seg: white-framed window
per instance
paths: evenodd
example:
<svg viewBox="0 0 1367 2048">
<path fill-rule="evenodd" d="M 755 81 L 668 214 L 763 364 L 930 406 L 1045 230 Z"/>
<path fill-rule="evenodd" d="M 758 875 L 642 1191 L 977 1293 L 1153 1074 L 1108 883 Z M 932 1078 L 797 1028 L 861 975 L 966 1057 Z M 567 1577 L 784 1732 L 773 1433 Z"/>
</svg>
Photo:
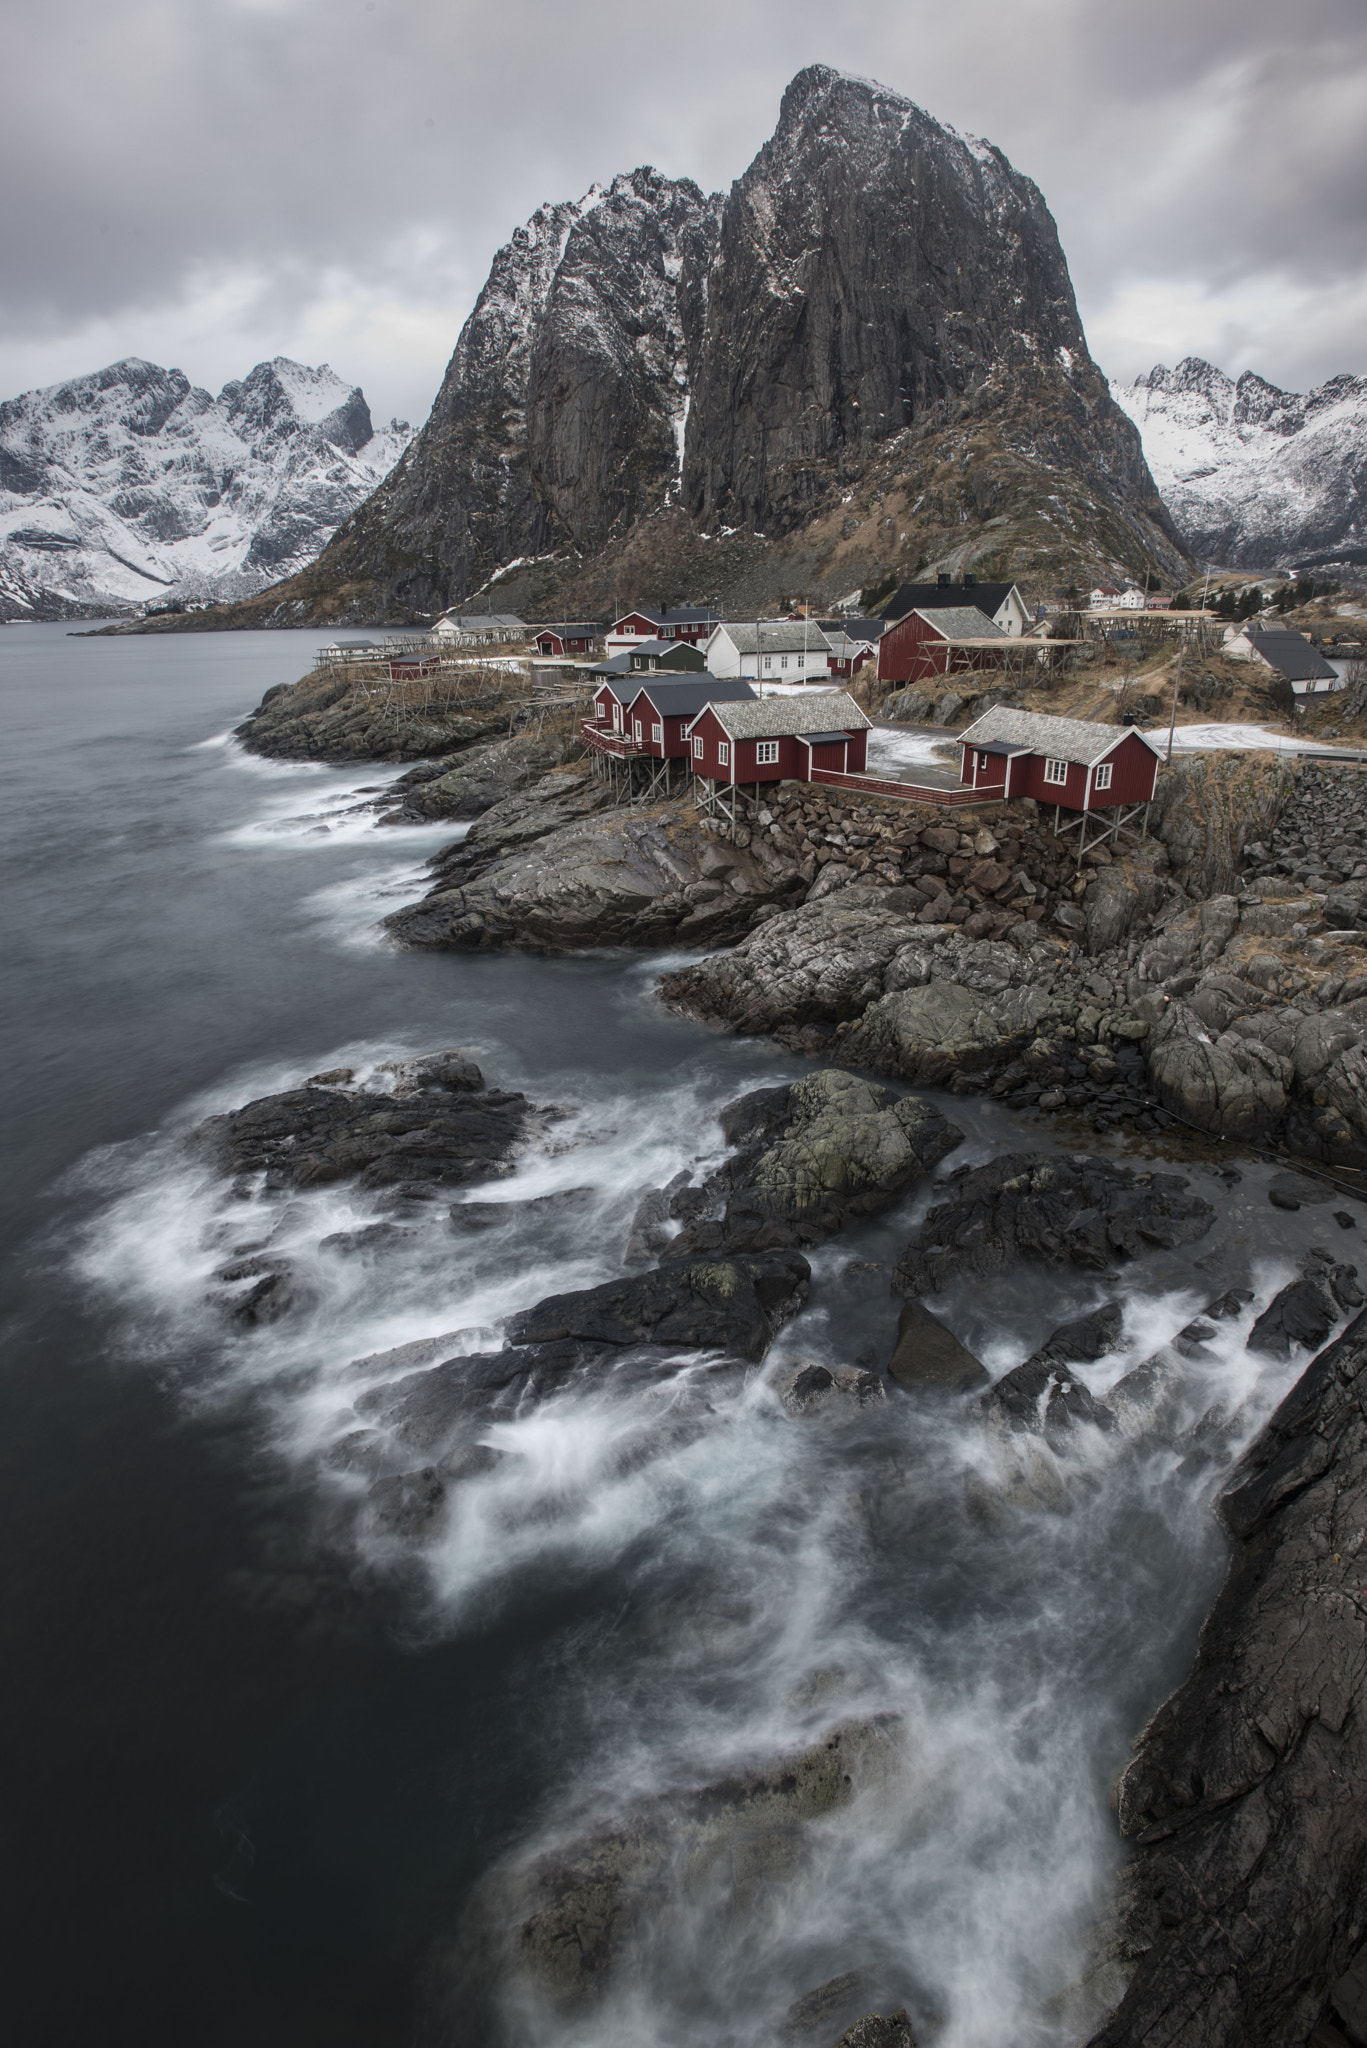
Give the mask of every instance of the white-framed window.
<svg viewBox="0 0 1367 2048">
<path fill-rule="evenodd" d="M 1109 789 L 1111 785 L 1113 763 L 1102 763 L 1096 769 L 1094 775 L 1094 789 L 1099 792 Z"/>
<path fill-rule="evenodd" d="M 607 715 L 607 706 L 605 702 L 600 700 L 597 704 L 596 709 L 596 715 L 599 720 L 605 719 Z"/>
<path fill-rule="evenodd" d="M 766 672 L 772 671 L 773 661 L 771 656 L 764 656 L 764 668 Z"/>
<path fill-rule="evenodd" d="M 977 760 L 978 770 L 985 771 L 988 766 L 988 755 L 983 752 L 979 752 Z"/>
<path fill-rule="evenodd" d="M 779 756 L 779 744 L 777 740 L 757 741 L 756 750 L 756 760 L 758 765 L 769 765 L 777 763 Z"/>
<path fill-rule="evenodd" d="M 788 666 L 788 657 L 784 655 L 780 657 L 780 667 L 782 670 L 786 670 Z"/>
<path fill-rule="evenodd" d="M 796 658 L 796 665 L 799 670 L 805 668 L 805 656 L 800 654 Z"/>
<path fill-rule="evenodd" d="M 1044 766 L 1043 779 L 1046 784 L 1057 785 L 1067 784 L 1068 764 L 1061 759 L 1047 758 Z"/>
<path fill-rule="evenodd" d="M 652 741 L 657 744 L 662 743 L 663 735 L 662 724 L 658 722 L 652 723 Z"/>
<path fill-rule="evenodd" d="M 694 736 L 692 744 L 694 758 L 701 761 L 704 757 L 705 743 L 702 736 Z"/>
<path fill-rule="evenodd" d="M 728 743 L 723 742 L 718 744 L 717 754 L 719 766 L 724 767 L 729 766 L 729 755 L 730 751 Z"/>
<path fill-rule="evenodd" d="M 641 743 L 643 736 L 643 728 L 641 719 L 634 720 L 634 737 L 637 744 Z"/>
</svg>

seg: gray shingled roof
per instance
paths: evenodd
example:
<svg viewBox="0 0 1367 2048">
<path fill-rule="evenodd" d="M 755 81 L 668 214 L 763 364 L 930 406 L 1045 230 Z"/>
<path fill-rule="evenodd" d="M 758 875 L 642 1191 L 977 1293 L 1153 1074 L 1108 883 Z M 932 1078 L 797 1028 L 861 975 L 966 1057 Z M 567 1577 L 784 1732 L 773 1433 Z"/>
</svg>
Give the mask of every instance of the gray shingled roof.
<svg viewBox="0 0 1367 2048">
<path fill-rule="evenodd" d="M 1250 631 L 1250 639 L 1257 653 L 1290 682 L 1304 681 L 1338 680 L 1337 673 L 1301 634 L 1292 629 L 1278 631 L 1256 627 Z"/>
<path fill-rule="evenodd" d="M 735 739 L 766 738 L 828 734 L 836 727 L 848 732 L 868 727 L 873 723 L 846 692 L 809 691 L 802 695 L 764 698 L 748 702 L 713 703 L 711 707 L 726 731 Z"/>
<path fill-rule="evenodd" d="M 990 616 L 970 605 L 914 608 L 939 632 L 951 640 L 991 638 L 1004 640 L 1010 637 Z"/>
<path fill-rule="evenodd" d="M 1089 765 L 1107 753 L 1117 742 L 1132 732 L 1151 746 L 1145 735 L 1133 728 L 1096 724 L 1086 721 L 1041 715 L 1000 706 L 988 710 L 959 736 L 966 745 L 999 740 L 1053 758 Z"/>
<path fill-rule="evenodd" d="M 694 716 L 711 701 L 755 701 L 756 693 L 751 683 L 738 678 L 717 678 L 705 672 L 678 680 L 657 674 L 641 678 L 636 697 L 645 695 L 663 717 Z"/>
<path fill-rule="evenodd" d="M 790 621 L 762 621 L 759 625 L 725 622 L 724 630 L 740 653 L 755 653 L 757 630 L 760 636 L 760 651 L 766 654 L 787 654 L 804 652 L 820 655 L 827 654 L 829 644 L 826 635 L 814 622 Z"/>
</svg>

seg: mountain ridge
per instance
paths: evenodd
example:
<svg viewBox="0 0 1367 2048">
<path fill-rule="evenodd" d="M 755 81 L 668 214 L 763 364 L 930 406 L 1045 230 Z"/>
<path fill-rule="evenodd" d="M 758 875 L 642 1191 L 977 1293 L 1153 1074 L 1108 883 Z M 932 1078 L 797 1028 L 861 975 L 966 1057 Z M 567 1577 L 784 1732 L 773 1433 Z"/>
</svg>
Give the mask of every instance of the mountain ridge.
<svg viewBox="0 0 1367 2048">
<path fill-rule="evenodd" d="M 325 364 L 312 368 L 280 356 L 258 364 L 243 379 L 229 380 L 216 397 L 191 383 L 182 371 L 130 356 L 92 373 L 27 392 L 0 405 L 0 609 L 15 617 L 78 615 L 175 597 L 241 597 L 316 558 L 342 518 L 369 494 L 412 437 L 405 422 L 376 433 L 361 387 L 347 385 Z"/>
<path fill-rule="evenodd" d="M 1129 386 L 1112 385 L 1113 397 L 1139 429 L 1148 462 L 1179 530 L 1196 556 L 1233 568 L 1343 568 L 1367 564 L 1367 379 L 1342 374 L 1306 394 L 1285 391 L 1250 370 L 1234 379 L 1202 358 L 1190 356 L 1170 369 L 1160 363 Z"/>
</svg>

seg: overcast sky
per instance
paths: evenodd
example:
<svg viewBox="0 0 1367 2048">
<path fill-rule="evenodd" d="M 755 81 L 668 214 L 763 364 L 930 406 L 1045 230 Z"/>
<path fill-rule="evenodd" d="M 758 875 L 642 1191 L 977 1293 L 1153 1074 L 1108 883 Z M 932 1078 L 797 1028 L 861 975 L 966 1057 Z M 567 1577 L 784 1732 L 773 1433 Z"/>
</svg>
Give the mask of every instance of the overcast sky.
<svg viewBox="0 0 1367 2048">
<path fill-rule="evenodd" d="M 141 354 L 214 389 L 274 353 L 320 363 L 363 385 L 376 419 L 424 417 L 495 249 L 543 200 L 569 198 L 642 162 L 719 189 L 739 174 L 772 129 L 784 83 L 813 60 L 879 79 L 951 125 L 989 138 L 1039 184 L 1057 220 L 1094 357 L 1120 379 L 1191 353 L 1301 389 L 1341 370 L 1367 374 L 1367 0 L 784 0 L 695 0 L 681 9 L 631 0 L 61 0 L 7 10 L 0 319 L 0 397 Z"/>
</svg>

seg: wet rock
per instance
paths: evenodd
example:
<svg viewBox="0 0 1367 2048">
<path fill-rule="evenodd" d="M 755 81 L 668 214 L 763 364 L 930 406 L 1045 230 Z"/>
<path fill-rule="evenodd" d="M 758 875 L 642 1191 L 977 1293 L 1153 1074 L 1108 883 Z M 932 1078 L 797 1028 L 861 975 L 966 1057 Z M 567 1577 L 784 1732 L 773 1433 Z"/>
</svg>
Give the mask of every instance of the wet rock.
<svg viewBox="0 0 1367 2048">
<path fill-rule="evenodd" d="M 764 1770 L 636 1806 L 612 1826 L 598 1830 L 521 1869 L 502 1871 L 486 1889 L 485 1908 L 490 1929 L 512 1926 L 512 1965 L 558 2008 L 583 2011 L 602 1996 L 640 1929 L 677 1899 L 695 1898 L 704 1887 L 724 1887 L 738 1911 L 800 1875 L 807 1865 L 809 1825 L 884 1780 L 896 1766 L 896 1724 L 880 1719 L 835 1728 L 813 1746 Z"/>
<path fill-rule="evenodd" d="M 728 846 L 724 881 L 708 873 L 706 862 L 719 849 L 686 798 L 632 806 L 610 806 L 606 787 L 587 774 L 562 771 L 485 812 L 462 842 L 432 863 L 433 885 L 423 901 L 391 915 L 386 926 L 405 944 L 430 948 L 480 949 L 517 948 L 556 953 L 606 945 L 656 945 L 673 940 L 713 947 L 747 931 L 760 904 L 794 894 L 804 886 L 794 861 Z"/>
<path fill-rule="evenodd" d="M 817 2034 L 828 2034 L 851 2012 L 857 2012 L 866 1995 L 865 1977 L 861 1971 L 853 1970 L 836 1977 L 804 1994 L 789 2007 L 780 2028 L 781 2038 L 788 2041 L 804 2041 Z"/>
<path fill-rule="evenodd" d="M 826 1367 L 819 1364 L 806 1364 L 785 1370 L 777 1382 L 780 1399 L 788 1412 L 801 1418 L 824 1411 L 855 1410 L 886 1402 L 886 1393 L 877 1375 L 859 1367 Z"/>
<path fill-rule="evenodd" d="M 1330 1185 L 1300 1174 L 1283 1173 L 1273 1177 L 1268 1186 L 1268 1199 L 1274 1206 L 1293 1211 L 1305 1206 L 1314 1206 L 1332 1201 L 1334 1192 Z"/>
<path fill-rule="evenodd" d="M 897 1341 L 886 1371 L 897 1385 L 908 1391 L 928 1390 L 954 1392 L 970 1392 L 988 1385 L 991 1378 L 983 1364 L 917 1299 L 906 1300 L 899 1317 Z"/>
<path fill-rule="evenodd" d="M 811 1267 L 797 1252 L 778 1251 L 713 1260 L 677 1260 L 646 1274 L 611 1281 L 594 1288 L 551 1296 L 507 1322 L 509 1344 L 523 1346 L 568 1340 L 610 1346 L 644 1344 L 671 1349 L 722 1349 L 750 1360 L 762 1357 L 778 1328 L 806 1302 Z"/>
<path fill-rule="evenodd" d="M 875 1070 L 898 1075 L 917 1085 L 936 1087 L 956 1077 L 996 1073 L 1029 1045 L 1050 1013 L 1049 996 L 1037 986 L 1008 987 L 990 995 L 961 982 L 933 979 L 928 985 L 894 992 L 873 1003 L 845 1038 L 844 1056 Z"/>
<path fill-rule="evenodd" d="M 1124 1308 L 1121 1302 L 1113 1300 L 1077 1319 L 1056 1329 L 1034 1353 L 1030 1362 L 1060 1364 L 1082 1361 L 1094 1361 L 1124 1348 L 1123 1330 Z"/>
<path fill-rule="evenodd" d="M 580 1214 L 592 1207 L 599 1198 L 600 1191 L 591 1186 L 553 1191 L 545 1195 L 512 1202 L 463 1202 L 452 1205 L 449 1212 L 451 1228 L 458 1233 L 477 1233 L 515 1221 L 549 1220 L 559 1216 Z"/>
<path fill-rule="evenodd" d="M 704 1194 L 725 1203 L 723 1215 L 689 1223 L 670 1249 L 672 1255 L 696 1251 L 763 1249 L 771 1245 L 817 1243 L 855 1219 L 883 1212 L 928 1174 L 963 1138 L 937 1107 L 914 1096 L 896 1097 L 891 1090 L 839 1070 L 828 1068 L 787 1087 L 762 1090 L 729 1106 L 722 1119 L 724 1133 L 740 1148 L 709 1182 Z"/>
<path fill-rule="evenodd" d="M 1322 1344 L 1339 1317 L 1335 1304 L 1324 1287 L 1312 1279 L 1301 1279 L 1284 1287 L 1254 1323 L 1245 1347 L 1250 1351 L 1276 1357 L 1289 1357 L 1294 1345 L 1313 1350 Z"/>
<path fill-rule="evenodd" d="M 1112 1388 L 1105 1402 L 1121 1432 L 1134 1441 L 1147 1437 L 1171 1440 L 1177 1435 L 1188 1377 L 1178 1357 L 1160 1351 L 1123 1376 Z"/>
<path fill-rule="evenodd" d="M 1150 1022 L 1149 1071 L 1154 1091 L 1163 1107 L 1203 1131 L 1253 1142 L 1266 1138 L 1285 1118 L 1294 1071 L 1291 1059 L 1259 1039 L 1248 1040 L 1228 1031 L 1213 1041 L 1195 1013 L 1183 1002 L 1146 998 L 1140 1009 Z"/>
<path fill-rule="evenodd" d="M 1363 1532 L 1367 1522 L 1367 1318 L 1361 1318 L 1313 1360 L 1235 1470 L 1220 1500 L 1234 1553 L 1187 1679 L 1148 1722 L 1119 1786 L 1120 1829 L 1138 1843 L 1121 1885 L 1120 1918 L 1129 1989 L 1091 2048 L 1135 2048 L 1161 2039 L 1176 2048 L 1209 2048 L 1212 2043 L 1305 2042 L 1362 1948 L 1361 1878 L 1367 1859 L 1367 1666 L 1363 1651 Z"/>
<path fill-rule="evenodd" d="M 1214 1207 L 1189 1191 L 1189 1183 L 1179 1176 L 1136 1172 L 1103 1160 L 1079 1156 L 1017 1154 L 950 1174 L 936 1189 L 944 1198 L 931 1208 L 894 1269 L 893 1291 L 910 1295 L 937 1294 L 956 1276 L 999 1273 L 1020 1259 L 1103 1270 L 1116 1260 L 1156 1247 L 1170 1248 L 1204 1237 L 1215 1219 Z"/>
<path fill-rule="evenodd" d="M 1008 1428 L 1042 1434 L 1054 1447 L 1062 1444 L 1077 1424 L 1088 1424 L 1108 1432 L 1115 1428 L 1115 1418 L 1108 1406 L 1096 1400 L 1074 1371 L 1039 1353 L 1001 1378 L 981 1399 L 984 1416 Z"/>
<path fill-rule="evenodd" d="M 478 817 L 509 797 L 535 785 L 563 764 L 571 744 L 565 737 L 527 733 L 474 746 L 441 773 L 403 791 L 401 807 L 383 817 L 380 822 L 397 824 L 446 819 L 461 821 Z"/>
<path fill-rule="evenodd" d="M 884 2016 L 873 2012 L 855 2023 L 840 2036 L 834 2048 L 916 2048 L 909 2017 L 904 2007 Z"/>
<path fill-rule="evenodd" d="M 227 1172 L 238 1175 L 264 1173 L 267 1186 L 303 1188 L 353 1177 L 364 1187 L 400 1188 L 417 1193 L 497 1177 L 512 1171 L 512 1153 L 540 1116 L 523 1095 L 485 1089 L 479 1069 L 464 1053 L 454 1050 L 394 1066 L 394 1093 L 308 1086 L 257 1099 L 238 1110 L 206 1120 L 195 1136 Z"/>
</svg>

